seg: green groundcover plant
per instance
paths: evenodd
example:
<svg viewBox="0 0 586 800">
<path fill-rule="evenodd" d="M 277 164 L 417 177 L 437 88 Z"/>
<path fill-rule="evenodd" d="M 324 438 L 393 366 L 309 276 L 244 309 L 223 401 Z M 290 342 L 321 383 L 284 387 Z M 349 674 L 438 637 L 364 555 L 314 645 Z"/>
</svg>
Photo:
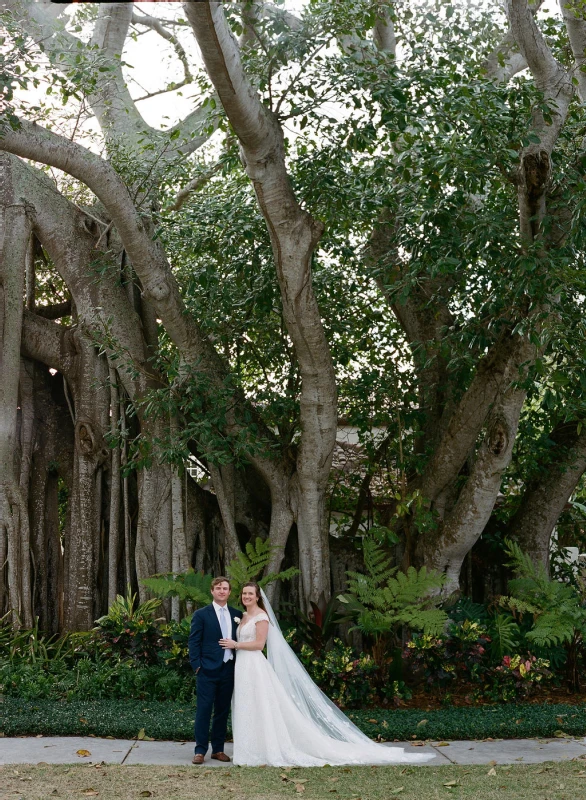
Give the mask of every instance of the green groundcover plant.
<svg viewBox="0 0 586 800">
<path fill-rule="evenodd" d="M 374 740 L 379 737 L 389 741 L 498 738 L 563 737 L 586 735 L 586 707 L 565 704 L 535 705 L 505 704 L 492 706 L 465 708 L 450 707 L 438 710 L 400 709 L 353 710 L 348 713 L 355 724 Z M 0 705 L 0 729 L 5 736 L 28 735 L 91 735 L 121 738 L 149 738 L 192 741 L 195 706 L 189 703 L 119 700 L 61 702 L 46 700 L 28 700 L 6 697 Z"/>
</svg>

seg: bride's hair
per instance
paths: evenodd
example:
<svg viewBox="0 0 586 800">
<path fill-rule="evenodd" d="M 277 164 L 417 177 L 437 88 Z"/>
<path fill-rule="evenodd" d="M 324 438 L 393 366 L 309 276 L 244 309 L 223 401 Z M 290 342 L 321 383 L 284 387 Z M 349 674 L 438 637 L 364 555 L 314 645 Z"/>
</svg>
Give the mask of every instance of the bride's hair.
<svg viewBox="0 0 586 800">
<path fill-rule="evenodd" d="M 260 586 L 255 581 L 249 581 L 242 586 L 241 593 L 244 588 L 249 587 L 254 587 L 256 594 L 257 604 L 262 610 L 266 612 L 266 608 L 263 600 L 261 594 Z"/>
</svg>

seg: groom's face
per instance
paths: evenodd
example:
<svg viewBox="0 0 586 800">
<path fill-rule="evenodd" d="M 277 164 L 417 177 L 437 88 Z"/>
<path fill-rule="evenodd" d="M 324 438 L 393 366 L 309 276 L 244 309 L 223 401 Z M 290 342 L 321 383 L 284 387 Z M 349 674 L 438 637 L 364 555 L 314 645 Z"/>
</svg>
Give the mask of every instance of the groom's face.
<svg viewBox="0 0 586 800">
<path fill-rule="evenodd" d="M 230 593 L 230 586 L 228 582 L 225 581 L 215 585 L 211 590 L 212 596 L 215 602 L 219 605 L 225 605 L 229 597 Z"/>
</svg>

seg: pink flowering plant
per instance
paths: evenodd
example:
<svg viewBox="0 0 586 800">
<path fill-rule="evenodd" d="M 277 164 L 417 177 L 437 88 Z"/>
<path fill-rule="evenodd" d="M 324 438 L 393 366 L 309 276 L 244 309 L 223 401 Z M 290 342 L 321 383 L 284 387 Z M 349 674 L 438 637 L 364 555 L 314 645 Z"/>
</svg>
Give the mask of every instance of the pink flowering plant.
<svg viewBox="0 0 586 800">
<path fill-rule="evenodd" d="M 502 701 L 507 701 L 531 695 L 538 686 L 550 680 L 554 676 L 549 668 L 551 664 L 548 660 L 531 655 L 521 655 L 517 654 L 511 656 L 507 655 L 503 657 L 502 663 L 493 670 L 490 676 L 490 684 L 485 687 L 485 694 L 495 700 Z"/>
</svg>

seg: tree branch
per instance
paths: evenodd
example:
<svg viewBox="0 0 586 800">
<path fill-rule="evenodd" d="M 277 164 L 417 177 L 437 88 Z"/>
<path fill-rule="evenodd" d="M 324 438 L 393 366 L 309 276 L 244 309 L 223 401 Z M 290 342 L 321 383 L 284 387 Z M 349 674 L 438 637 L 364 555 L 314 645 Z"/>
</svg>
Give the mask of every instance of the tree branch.
<svg viewBox="0 0 586 800">
<path fill-rule="evenodd" d="M 179 59 L 183 67 L 184 77 L 180 83 L 172 85 L 164 89 L 146 95 L 135 100 L 137 102 L 166 92 L 175 90 L 188 84 L 193 81 L 186 52 L 182 45 L 174 34 L 165 28 L 160 20 L 149 15 L 142 16 L 133 11 L 131 17 L 131 22 L 136 25 L 144 25 L 157 33 L 162 38 L 172 44 Z"/>
<path fill-rule="evenodd" d="M 485 72 L 496 81 L 502 83 L 506 83 L 519 72 L 527 68 L 527 62 L 524 56 L 519 50 L 513 32 L 509 30 L 498 45 L 487 58 L 485 64 Z M 530 11 L 534 16 L 546 0 L 533 0 L 530 6 Z"/>
<path fill-rule="evenodd" d="M 580 8 L 576 0 L 560 0 L 560 6 L 574 57 L 576 66 L 573 71 L 573 75 L 578 82 L 577 91 L 581 102 L 586 104 L 586 73 L 584 70 L 586 63 L 586 9 L 582 3 Z"/>
<path fill-rule="evenodd" d="M 533 75 L 537 87 L 552 107 L 551 121 L 546 121 L 540 111 L 534 114 L 534 130 L 541 140 L 536 149 L 543 150 L 550 155 L 564 123 L 573 94 L 571 80 L 562 67 L 555 59 L 535 21 L 533 11 L 526 0 L 507 0 L 506 5 L 512 34 Z M 535 152 L 536 146 L 531 149 Z"/>
<path fill-rule="evenodd" d="M 511 387 L 501 398 L 492 410 L 488 421 L 486 435 L 479 449 L 472 471 L 463 488 L 454 507 L 445 520 L 438 537 L 425 537 L 426 562 L 431 567 L 445 573 L 447 578 L 444 590 L 448 595 L 458 589 L 461 566 L 466 555 L 482 533 L 494 507 L 503 473 L 510 463 L 521 411 L 526 395 L 525 389 Z"/>
<path fill-rule="evenodd" d="M 68 379 L 74 374 L 74 359 L 75 347 L 71 328 L 42 317 L 25 309 L 23 319 L 23 334 L 21 344 L 21 354 L 27 358 L 42 362 L 47 366 L 59 371 Z"/>
<path fill-rule="evenodd" d="M 38 316 L 48 320 L 54 320 L 71 315 L 72 309 L 72 303 L 70 299 L 60 303 L 41 306 L 36 306 L 34 310 L 35 314 Z"/>
<path fill-rule="evenodd" d="M 471 384 L 451 414 L 448 424 L 420 480 L 416 481 L 425 497 L 432 501 L 450 484 L 455 480 L 472 449 L 483 426 L 490 408 L 498 396 L 503 395 L 511 382 L 518 380 L 520 367 L 535 356 L 535 347 L 518 336 L 512 337 L 507 333 L 495 344 L 490 352 L 480 361 Z"/>
</svg>

